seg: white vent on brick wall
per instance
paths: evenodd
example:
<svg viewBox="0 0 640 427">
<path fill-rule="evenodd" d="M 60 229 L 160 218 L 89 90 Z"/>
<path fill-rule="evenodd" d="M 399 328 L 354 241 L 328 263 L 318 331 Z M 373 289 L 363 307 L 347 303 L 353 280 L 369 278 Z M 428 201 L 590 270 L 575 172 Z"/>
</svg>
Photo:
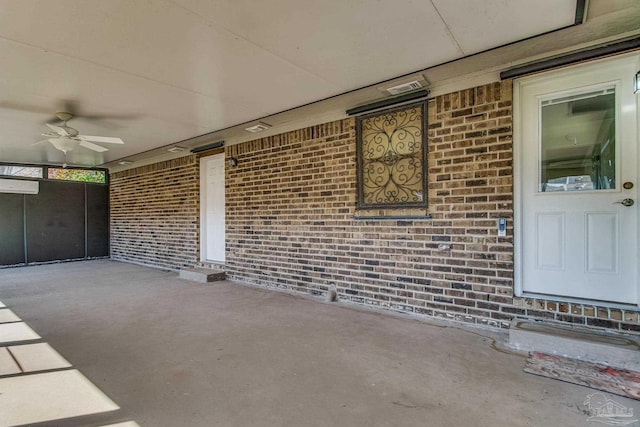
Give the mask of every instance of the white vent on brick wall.
<svg viewBox="0 0 640 427">
<path fill-rule="evenodd" d="M 386 91 L 392 95 L 398 95 L 409 92 L 419 89 L 423 87 L 422 83 L 416 80 L 410 82 L 402 84 L 387 88 Z"/>
</svg>

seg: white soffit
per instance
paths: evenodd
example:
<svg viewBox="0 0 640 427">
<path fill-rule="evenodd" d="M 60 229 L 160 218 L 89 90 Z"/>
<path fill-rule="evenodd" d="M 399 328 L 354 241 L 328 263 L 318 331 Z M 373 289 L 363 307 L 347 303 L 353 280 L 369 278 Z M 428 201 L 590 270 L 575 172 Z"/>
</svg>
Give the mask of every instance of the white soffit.
<svg viewBox="0 0 640 427">
<path fill-rule="evenodd" d="M 576 0 L 346 0 L 280 0 L 272 3 L 243 0 L 149 0 L 142 2 L 127 0 L 92 1 L 0 0 L 0 57 L 5 59 L 0 75 L 0 162 L 67 163 L 98 165 L 236 125 L 443 63 L 489 48 L 573 24 Z M 84 134 L 121 137 L 126 143 L 101 154 L 81 149 L 69 153 L 66 158 L 49 144 L 31 145 L 41 139 L 44 123 L 69 100 L 75 101 L 84 115 L 113 115 L 110 119 L 100 120 L 77 116 L 69 123 Z"/>
<path fill-rule="evenodd" d="M 452 0 L 431 0 L 447 25 L 449 30 L 466 55 L 475 53 L 524 39 L 574 24 L 576 9 L 576 1 L 540 0 L 530 1 L 502 1 L 498 0 L 482 1 Z"/>
<path fill-rule="evenodd" d="M 368 0 L 330 1 L 298 0 L 283 0 L 276 2 L 257 2 L 239 1 L 213 2 L 206 0 L 175 0 L 180 4 L 258 46 L 319 77 L 340 87 L 341 91 L 350 90 L 456 58 L 462 55 L 446 31 L 445 26 L 430 1 L 388 0 L 373 2 Z"/>
<path fill-rule="evenodd" d="M 245 1 L 173 0 L 184 7 L 258 46 L 338 86 L 344 91 L 353 89 L 456 59 L 485 50 L 573 24 L 575 19 L 576 0 L 482 0 L 435 0 L 431 1 L 389 0 L 378 1 L 362 0 L 338 1 L 290 0 L 262 3 Z"/>
</svg>

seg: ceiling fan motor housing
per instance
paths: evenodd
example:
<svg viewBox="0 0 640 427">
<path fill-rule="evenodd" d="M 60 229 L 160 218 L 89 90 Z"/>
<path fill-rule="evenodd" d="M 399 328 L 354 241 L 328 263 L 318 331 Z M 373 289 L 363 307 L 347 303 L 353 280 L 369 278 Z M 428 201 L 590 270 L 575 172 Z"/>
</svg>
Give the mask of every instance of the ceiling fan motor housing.
<svg viewBox="0 0 640 427">
<path fill-rule="evenodd" d="M 73 114 L 66 112 L 56 112 L 56 117 L 60 120 L 64 122 L 65 122 L 69 120 L 73 117 Z"/>
</svg>

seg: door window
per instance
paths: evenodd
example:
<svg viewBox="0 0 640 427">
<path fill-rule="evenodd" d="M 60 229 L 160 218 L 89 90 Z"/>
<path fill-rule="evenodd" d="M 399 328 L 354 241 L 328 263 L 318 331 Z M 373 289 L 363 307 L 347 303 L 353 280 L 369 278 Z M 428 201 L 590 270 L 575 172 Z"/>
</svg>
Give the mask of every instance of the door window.
<svg viewBox="0 0 640 427">
<path fill-rule="evenodd" d="M 548 99 L 540 101 L 541 130 L 539 188 L 539 192 L 563 192 L 612 189 L 616 189 L 616 154 L 615 87 L 606 87 L 599 90 Z"/>
</svg>

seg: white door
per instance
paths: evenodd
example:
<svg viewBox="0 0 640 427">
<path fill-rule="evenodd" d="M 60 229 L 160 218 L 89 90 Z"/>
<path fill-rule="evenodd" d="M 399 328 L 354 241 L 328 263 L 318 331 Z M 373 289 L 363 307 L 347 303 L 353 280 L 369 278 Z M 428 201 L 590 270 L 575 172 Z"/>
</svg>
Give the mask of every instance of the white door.
<svg viewBox="0 0 640 427">
<path fill-rule="evenodd" d="M 201 158 L 200 163 L 201 185 L 200 183 L 201 197 L 201 260 L 205 262 L 225 263 L 225 169 L 224 154 L 210 156 Z"/>
<path fill-rule="evenodd" d="M 516 225 L 520 231 L 516 238 L 516 291 L 520 294 L 541 294 L 637 305 L 639 300 L 638 269 L 638 162 L 637 99 L 633 92 L 633 78 L 638 70 L 638 55 L 631 55 L 567 68 L 521 79 L 514 84 L 515 125 L 519 130 L 514 147 L 516 151 Z"/>
</svg>

